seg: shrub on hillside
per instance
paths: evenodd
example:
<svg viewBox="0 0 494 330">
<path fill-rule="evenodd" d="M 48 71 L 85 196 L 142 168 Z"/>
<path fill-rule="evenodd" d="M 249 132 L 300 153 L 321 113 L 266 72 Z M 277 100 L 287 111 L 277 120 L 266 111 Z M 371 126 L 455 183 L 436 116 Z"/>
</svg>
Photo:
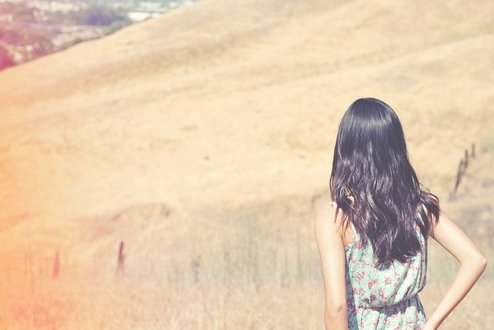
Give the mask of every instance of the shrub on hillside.
<svg viewBox="0 0 494 330">
<path fill-rule="evenodd" d="M 81 25 L 100 26 L 109 26 L 117 24 L 123 24 L 128 21 L 127 17 L 113 9 L 106 6 L 93 4 L 95 5 L 90 5 L 86 8 L 79 11 L 73 13 L 73 19 L 76 23 Z"/>
</svg>

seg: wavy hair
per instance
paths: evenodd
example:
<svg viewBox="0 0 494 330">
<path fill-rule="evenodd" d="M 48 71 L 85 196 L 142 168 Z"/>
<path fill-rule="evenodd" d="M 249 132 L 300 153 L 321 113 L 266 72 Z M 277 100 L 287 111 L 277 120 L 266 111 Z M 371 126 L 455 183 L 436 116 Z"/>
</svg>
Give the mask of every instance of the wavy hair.
<svg viewBox="0 0 494 330">
<path fill-rule="evenodd" d="M 437 220 L 440 212 L 439 201 L 437 197 L 421 186 L 409 160 L 402 126 L 394 110 L 383 101 L 373 98 L 361 98 L 352 103 L 341 120 L 334 151 L 333 164 L 330 181 L 330 187 L 332 198 L 343 212 L 346 221 L 351 222 L 365 244 L 371 243 L 376 259 L 376 265 L 388 267 L 394 260 L 403 262 L 420 252 L 421 248 L 415 225 L 419 226 L 421 234 L 426 237 L 430 234 L 433 222 Z"/>
</svg>

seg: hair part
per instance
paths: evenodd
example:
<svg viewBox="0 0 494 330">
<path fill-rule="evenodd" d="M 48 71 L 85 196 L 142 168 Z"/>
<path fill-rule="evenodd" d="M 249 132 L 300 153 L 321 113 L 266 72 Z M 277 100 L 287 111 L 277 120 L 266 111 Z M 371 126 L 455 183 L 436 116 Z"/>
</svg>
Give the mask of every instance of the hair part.
<svg viewBox="0 0 494 330">
<path fill-rule="evenodd" d="M 437 220 L 440 211 L 438 198 L 421 186 L 409 160 L 403 130 L 397 115 L 391 107 L 383 101 L 373 98 L 361 98 L 352 103 L 341 120 L 335 145 L 330 183 L 330 187 L 332 198 L 343 212 L 347 221 L 351 222 L 365 244 L 370 243 L 375 253 L 377 266 L 385 266 L 396 260 L 402 262 L 421 251 L 421 245 L 416 233 L 416 225 L 419 226 L 421 234 L 426 237 L 431 233 L 433 222 Z"/>
</svg>

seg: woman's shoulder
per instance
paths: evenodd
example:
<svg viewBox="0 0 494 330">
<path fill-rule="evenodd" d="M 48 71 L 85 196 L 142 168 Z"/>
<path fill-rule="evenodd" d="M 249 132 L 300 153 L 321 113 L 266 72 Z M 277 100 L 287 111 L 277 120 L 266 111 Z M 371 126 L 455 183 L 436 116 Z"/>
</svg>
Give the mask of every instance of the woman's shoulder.
<svg viewBox="0 0 494 330">
<path fill-rule="evenodd" d="M 314 212 L 316 219 L 321 219 L 332 220 L 331 222 L 339 223 L 342 219 L 342 212 L 337 203 L 331 199 L 324 196 L 320 196 L 314 200 L 313 206 Z"/>
<path fill-rule="evenodd" d="M 339 208 L 337 203 L 329 199 L 319 200 L 314 204 L 315 226 L 316 231 L 330 231 L 336 234 L 344 242 L 343 235 L 345 226 L 344 219 L 343 211 Z"/>
</svg>

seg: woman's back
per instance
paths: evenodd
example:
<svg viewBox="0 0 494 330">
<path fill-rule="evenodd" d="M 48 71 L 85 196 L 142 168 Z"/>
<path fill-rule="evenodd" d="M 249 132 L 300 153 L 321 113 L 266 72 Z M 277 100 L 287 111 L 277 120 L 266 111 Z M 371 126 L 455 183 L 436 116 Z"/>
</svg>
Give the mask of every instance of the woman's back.
<svg viewBox="0 0 494 330">
<path fill-rule="evenodd" d="M 435 329 L 463 298 L 485 268 L 485 259 L 468 237 L 451 221 L 441 213 L 438 198 L 422 186 L 409 160 L 402 126 L 394 110 L 384 102 L 374 98 L 364 98 L 354 101 L 344 115 L 340 123 L 335 145 L 330 182 L 331 199 L 338 205 L 324 207 L 322 212 L 316 216 L 315 233 L 321 260 L 325 292 L 325 324 L 327 329 Z M 427 249 L 427 237 L 432 237 L 461 262 L 461 269 L 450 289 L 426 323 L 422 305 L 417 295 L 425 285 Z M 347 229 L 353 229 L 353 240 L 349 243 L 345 236 Z"/>
<path fill-rule="evenodd" d="M 349 329 L 419 329 L 425 322 L 425 316 L 423 308 L 417 294 L 422 290 L 425 285 L 427 261 L 427 242 L 417 225 L 416 232 L 423 250 L 403 263 L 395 261 L 388 267 L 376 267 L 375 258 L 371 244 L 364 244 L 357 232 L 353 230 L 354 235 L 350 243 L 345 246 L 346 268 L 346 295 L 348 310 Z"/>
</svg>

